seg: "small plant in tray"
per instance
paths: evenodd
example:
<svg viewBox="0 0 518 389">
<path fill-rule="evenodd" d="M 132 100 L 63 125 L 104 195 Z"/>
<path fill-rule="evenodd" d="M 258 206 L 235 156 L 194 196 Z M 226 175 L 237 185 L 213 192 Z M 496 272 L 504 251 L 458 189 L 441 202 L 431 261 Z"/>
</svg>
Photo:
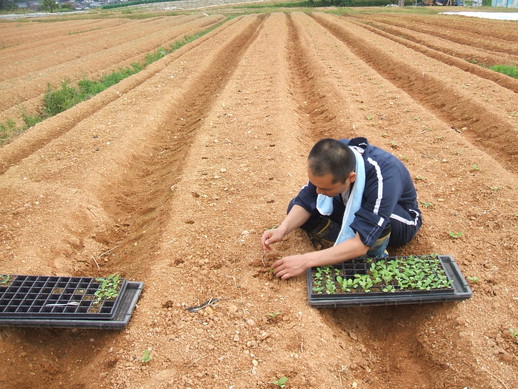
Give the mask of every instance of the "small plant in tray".
<svg viewBox="0 0 518 389">
<path fill-rule="evenodd" d="M 100 311 L 100 307 L 107 301 L 111 301 L 116 299 L 119 295 L 121 284 L 122 279 L 120 278 L 120 274 L 115 273 L 105 278 L 97 278 L 94 280 L 100 284 L 97 289 L 93 294 L 93 296 L 87 295 L 83 298 L 86 300 L 92 299 L 94 301 L 88 310 L 88 313 L 97 313 Z"/>
<path fill-rule="evenodd" d="M 115 299 L 118 295 L 119 290 L 120 274 L 113 274 L 105 278 L 96 278 L 96 281 L 102 283 L 94 294 L 95 296 L 95 302 L 98 303 L 105 299 Z"/>
<path fill-rule="evenodd" d="M 378 258 L 358 259 L 342 264 L 343 268 L 335 266 L 326 266 L 313 269 L 312 274 L 312 294 L 335 294 L 368 293 L 375 292 L 384 293 L 425 291 L 450 289 L 453 281 L 449 280 L 437 255 L 429 255 L 386 258 L 388 259 Z"/>
<path fill-rule="evenodd" d="M 0 275 L 0 286 L 1 286 L 5 287 L 9 285 L 11 281 L 11 276 L 9 275 Z"/>
</svg>

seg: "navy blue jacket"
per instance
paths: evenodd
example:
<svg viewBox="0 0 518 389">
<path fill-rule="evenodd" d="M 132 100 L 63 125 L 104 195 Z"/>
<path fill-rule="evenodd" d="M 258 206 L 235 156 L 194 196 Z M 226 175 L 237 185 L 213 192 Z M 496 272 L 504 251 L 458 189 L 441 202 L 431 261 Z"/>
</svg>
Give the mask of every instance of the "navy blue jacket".
<svg viewBox="0 0 518 389">
<path fill-rule="evenodd" d="M 374 244 L 390 221 L 391 216 L 397 220 L 398 216 L 393 214 L 397 205 L 413 214 L 420 215 L 418 207 L 416 190 L 408 170 L 398 158 L 386 151 L 369 144 L 366 138 L 355 138 L 350 140 L 342 138 L 340 141 L 350 146 L 357 146 L 364 149 L 363 156 L 365 164 L 366 179 L 361 208 L 355 215 L 351 228 L 358 233 L 362 242 L 369 247 Z M 312 214 L 319 213 L 316 209 L 316 202 L 317 196 L 316 187 L 309 181 L 301 190 L 293 202 L 302 207 Z M 335 199 L 343 202 L 338 194 Z"/>
</svg>

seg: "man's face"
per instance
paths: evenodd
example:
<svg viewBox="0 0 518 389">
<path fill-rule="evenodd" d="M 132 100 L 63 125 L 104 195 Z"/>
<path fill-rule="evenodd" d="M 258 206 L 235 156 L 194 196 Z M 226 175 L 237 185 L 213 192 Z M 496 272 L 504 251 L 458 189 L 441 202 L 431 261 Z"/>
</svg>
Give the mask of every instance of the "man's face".
<svg viewBox="0 0 518 389">
<path fill-rule="evenodd" d="M 310 168 L 308 168 L 308 176 L 309 180 L 312 184 L 316 186 L 316 190 L 317 194 L 322 194 L 327 196 L 332 197 L 346 191 L 350 187 L 351 183 L 355 181 L 356 176 L 355 172 L 351 172 L 345 182 L 337 182 L 333 183 L 334 177 L 329 173 L 322 176 L 318 176 L 314 175 Z"/>
</svg>

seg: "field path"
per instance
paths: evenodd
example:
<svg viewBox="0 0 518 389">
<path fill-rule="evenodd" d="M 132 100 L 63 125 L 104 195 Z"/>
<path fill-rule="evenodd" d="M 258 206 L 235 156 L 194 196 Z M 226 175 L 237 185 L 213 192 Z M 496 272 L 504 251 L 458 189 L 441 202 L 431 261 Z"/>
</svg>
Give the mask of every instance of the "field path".
<svg viewBox="0 0 518 389">
<path fill-rule="evenodd" d="M 0 384 L 22 387 L 75 388 L 272 388 L 272 382 L 286 375 L 289 388 L 515 388 L 518 341 L 510 335 L 509 328 L 516 328 L 516 296 L 513 287 L 517 273 L 518 193 L 516 92 L 506 86 L 444 60 L 435 46 L 433 56 L 413 44 L 406 44 L 353 18 L 325 14 L 293 12 L 238 16 L 95 97 L 37 125 L 0 150 L 0 255 L 3 274 L 108 275 L 119 271 L 126 279 L 144 281 L 144 290 L 128 327 L 122 331 L 0 328 Z M 391 255 L 440 252 L 454 256 L 466 276 L 478 277 L 471 300 L 455 303 L 326 309 L 309 307 L 305 275 L 285 282 L 272 277 L 269 265 L 278 257 L 314 250 L 303 233 L 296 230 L 265 256 L 260 246 L 261 232 L 281 222 L 289 201 L 306 182 L 306 155 L 315 141 L 323 137 L 349 137 L 366 136 L 371 143 L 391 151 L 405 163 L 415 180 L 426 223 L 414 241 L 402 249 L 391 249 Z M 194 314 L 185 309 L 213 298 L 222 300 Z M 152 361 L 142 362 L 143 350 L 150 350 Z M 164 19 L 153 17 L 148 24 L 160 26 Z M 92 27 L 121 25 L 92 21 Z M 201 18 L 176 20 L 181 26 Z M 464 233 L 459 239 L 449 236 L 452 231 Z M 389 15 L 385 17 L 405 20 L 405 15 Z M 205 18 L 214 22 L 223 18 L 216 15 Z"/>
</svg>

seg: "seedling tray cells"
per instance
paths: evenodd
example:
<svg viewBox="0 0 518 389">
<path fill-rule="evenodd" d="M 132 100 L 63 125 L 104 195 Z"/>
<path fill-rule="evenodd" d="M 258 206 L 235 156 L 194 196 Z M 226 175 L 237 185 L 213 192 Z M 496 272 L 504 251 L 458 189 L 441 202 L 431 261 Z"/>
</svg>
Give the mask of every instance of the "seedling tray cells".
<svg viewBox="0 0 518 389">
<path fill-rule="evenodd" d="M 359 258 L 336 265 L 308 269 L 308 295 L 310 304 L 317 307 L 371 305 L 381 305 L 437 302 L 468 299 L 472 293 L 457 265 L 451 256 L 441 255 L 417 256 L 376 258 Z"/>
<path fill-rule="evenodd" d="M 121 317 L 127 322 L 124 316 L 126 312 L 121 312 L 121 304 L 127 312 L 132 310 L 136 300 L 132 302 L 132 306 L 128 306 L 128 298 L 139 297 L 142 284 L 134 285 L 114 274 L 105 278 L 44 276 L 18 275 L 0 275 L 0 325 L 16 324 L 20 325 L 33 323 L 48 324 L 57 323 L 59 327 L 75 327 L 75 323 L 87 324 L 93 324 L 93 328 L 103 327 L 99 323 L 106 323 L 114 318 L 118 321 Z M 125 293 L 130 283 L 132 291 Z"/>
</svg>

